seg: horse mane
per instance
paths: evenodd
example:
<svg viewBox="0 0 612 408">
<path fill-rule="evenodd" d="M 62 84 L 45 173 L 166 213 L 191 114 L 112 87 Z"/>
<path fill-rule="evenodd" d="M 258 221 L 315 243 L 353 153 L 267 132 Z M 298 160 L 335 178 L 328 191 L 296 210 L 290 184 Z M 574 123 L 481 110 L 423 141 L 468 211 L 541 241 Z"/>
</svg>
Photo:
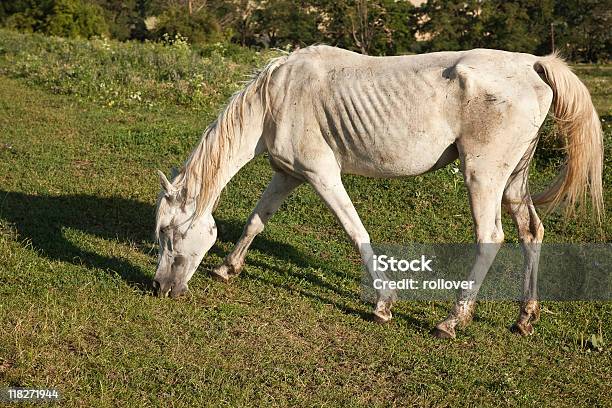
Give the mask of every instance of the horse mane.
<svg viewBox="0 0 612 408">
<path fill-rule="evenodd" d="M 224 179 L 224 173 L 228 160 L 232 157 L 240 135 L 246 125 L 247 111 L 247 104 L 255 94 L 260 96 L 264 115 L 269 111 L 269 81 L 274 70 L 284 63 L 289 56 L 282 56 L 271 60 L 264 68 L 254 74 L 243 89 L 235 93 L 215 121 L 208 126 L 204 132 L 200 142 L 190 155 L 183 169 L 174 179 L 172 183 L 180 192 L 183 202 L 192 197 L 195 199 L 196 207 L 194 218 L 199 217 L 211 204 L 220 188 L 219 181 Z"/>
</svg>

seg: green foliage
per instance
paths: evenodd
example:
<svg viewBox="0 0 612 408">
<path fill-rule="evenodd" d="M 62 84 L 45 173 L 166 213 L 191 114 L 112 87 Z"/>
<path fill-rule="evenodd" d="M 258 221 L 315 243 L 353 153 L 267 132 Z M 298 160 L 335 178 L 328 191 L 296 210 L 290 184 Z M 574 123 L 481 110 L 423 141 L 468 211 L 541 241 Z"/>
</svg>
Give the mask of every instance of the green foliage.
<svg viewBox="0 0 612 408">
<path fill-rule="evenodd" d="M 411 3 L 392 0 L 385 0 L 384 3 L 386 10 L 387 29 L 390 34 L 390 42 L 387 43 L 387 55 L 392 55 L 401 54 L 417 50 L 417 42 L 414 36 L 412 28 L 414 24 L 414 17 L 415 9 Z"/>
<path fill-rule="evenodd" d="M 144 23 L 141 16 L 142 11 L 141 6 L 145 2 L 141 0 L 95 0 L 95 3 L 104 10 L 104 17 L 109 27 L 109 31 L 111 38 L 124 41 L 134 38 L 143 39 Z"/>
<path fill-rule="evenodd" d="M 160 103 L 175 103 L 196 109 L 214 102 L 221 103 L 220 96 L 235 89 L 235 83 L 249 73 L 243 69 L 246 65 L 260 65 L 267 56 L 240 47 L 217 44 L 194 47 L 187 44 L 183 38 L 166 36 L 165 41 L 157 43 L 118 42 L 102 38 L 86 41 L 78 39 L 47 38 L 38 34 L 26 35 L 0 29 L 0 43 L 5 44 L 0 65 L 0 74 L 25 79 L 30 83 L 43 86 L 56 93 L 67 94 L 108 106 L 128 106 L 133 105 L 154 106 Z"/>
<path fill-rule="evenodd" d="M 257 28 L 259 35 L 259 41 L 267 47 L 282 47 L 287 45 L 300 46 L 304 46 L 323 41 L 323 34 L 318 30 L 318 26 L 321 22 L 321 17 L 317 10 L 312 8 L 308 1 L 301 1 L 296 4 L 291 2 L 275 0 L 270 2 L 268 6 L 254 11 L 252 22 Z"/>
<path fill-rule="evenodd" d="M 424 49 L 433 51 L 446 50 L 459 50 L 479 47 L 486 48 L 492 48 L 533 53 L 539 49 L 547 46 L 547 22 L 552 19 L 552 1 L 518 0 L 513 1 L 493 0 L 482 1 L 474 0 L 459 2 L 452 0 L 430 0 L 419 8 L 416 27 L 418 35 L 425 39 Z"/>
<path fill-rule="evenodd" d="M 0 21 L 5 26 L 10 28 L 28 32 L 38 31 L 45 32 L 46 18 L 50 13 L 52 4 L 48 1 L 32 0 L 21 0 L 13 2 L 4 2 L 0 3 Z"/>
<path fill-rule="evenodd" d="M 612 49 L 612 32 L 610 28 L 612 24 L 612 8 L 609 1 L 593 0 L 568 0 L 555 2 L 555 13 L 554 29 L 557 47 L 569 58 L 573 60 L 584 60 L 593 62 L 610 60 Z"/>
<path fill-rule="evenodd" d="M 103 9 L 99 6 L 83 0 L 32 0 L 14 3 L 11 9 L 5 9 L 6 18 L 3 25 L 11 28 L 28 32 L 39 31 L 49 35 L 53 35 L 72 38 L 78 37 L 89 38 L 99 35 L 109 35 L 109 29 L 105 19 Z"/>
<path fill-rule="evenodd" d="M 179 35 L 185 36 L 191 43 L 205 43 L 222 41 L 221 27 L 214 17 L 203 10 L 189 14 L 185 7 L 172 6 L 164 11 L 158 18 L 152 31 L 151 37 L 158 40 L 162 39 L 166 35 L 172 37 Z"/>
<path fill-rule="evenodd" d="M 258 45 L 266 47 L 301 47 L 316 43 L 326 43 L 357 51 L 365 54 L 386 55 L 404 52 L 414 49 L 414 41 L 410 27 L 410 17 L 413 6 L 407 1 L 381 0 L 372 1 L 358 0 L 305 0 L 295 1 L 275 0 L 253 10 L 241 9 L 240 11 L 244 16 L 235 35 L 235 39 L 244 45 Z"/>
<path fill-rule="evenodd" d="M 18 0 L 0 3 L 0 23 L 7 27 L 27 32 L 38 32 L 69 37 L 88 37 L 104 34 L 122 41 L 133 39 L 162 41 L 165 35 L 173 38 L 180 34 L 193 44 L 229 42 L 260 48 L 285 48 L 302 47 L 315 43 L 325 43 L 373 55 L 392 55 L 410 52 L 469 49 L 483 47 L 541 54 L 549 53 L 554 46 L 571 59 L 577 61 L 607 61 L 610 57 L 611 43 L 610 18 L 612 11 L 607 2 L 600 0 L 570 0 L 566 1 L 544 0 L 430 0 L 416 8 L 407 0 L 103 0 Z"/>
<path fill-rule="evenodd" d="M 108 34 L 108 26 L 103 16 L 103 11 L 99 6 L 80 0 L 54 0 L 52 10 L 47 19 L 45 30 L 47 34 L 72 38 L 79 37 L 89 38 L 96 35 L 103 35 Z"/>
<path fill-rule="evenodd" d="M 551 0 L 546 1 L 532 0 L 520 0 L 511 2 L 500 0 L 492 0 L 483 3 L 480 15 L 480 24 L 482 24 L 484 37 L 481 41 L 481 46 L 514 51 L 535 53 L 542 44 L 546 48 L 545 52 L 551 51 L 546 42 L 547 36 L 547 22 L 551 21 L 553 12 L 553 5 Z"/>
<path fill-rule="evenodd" d="M 412 50 L 415 41 L 410 30 L 410 18 L 413 7 L 409 2 L 397 2 L 393 0 L 378 0 L 374 1 L 358 0 L 348 0 L 338 1 L 321 1 L 326 14 L 330 16 L 329 20 L 325 23 L 325 37 L 331 43 L 366 54 L 383 55 L 390 55 L 400 52 Z"/>
<path fill-rule="evenodd" d="M 480 1 L 474 0 L 459 2 L 452 0 L 430 0 L 418 9 L 415 28 L 418 36 L 425 40 L 424 49 L 433 51 L 444 50 L 458 50 L 470 48 L 482 40 L 484 33 L 484 29 L 479 17 Z"/>
<path fill-rule="evenodd" d="M 16 13 L 7 17 L 5 24 L 7 27 L 18 30 L 24 32 L 34 32 L 36 27 L 38 26 L 39 22 L 34 16 L 29 13 Z"/>
</svg>

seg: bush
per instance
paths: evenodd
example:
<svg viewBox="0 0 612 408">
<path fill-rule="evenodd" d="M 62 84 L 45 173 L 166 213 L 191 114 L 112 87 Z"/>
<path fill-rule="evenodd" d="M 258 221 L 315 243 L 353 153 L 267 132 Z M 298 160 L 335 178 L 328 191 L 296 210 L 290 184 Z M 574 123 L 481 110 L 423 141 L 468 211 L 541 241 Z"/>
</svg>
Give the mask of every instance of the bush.
<svg viewBox="0 0 612 408">
<path fill-rule="evenodd" d="M 103 11 L 98 5 L 86 3 L 79 0 L 55 0 L 53 5 L 52 12 L 47 19 L 47 26 L 45 32 L 48 34 L 72 38 L 79 37 L 90 38 L 97 35 L 108 35 L 109 29 L 103 15 Z"/>
<path fill-rule="evenodd" d="M 204 11 L 201 11 L 191 14 L 183 7 L 173 6 L 162 13 L 158 18 L 152 30 L 152 38 L 158 40 L 180 36 L 186 37 L 192 43 L 203 43 L 218 42 L 223 40 L 222 30 L 215 18 Z"/>
<path fill-rule="evenodd" d="M 37 19 L 31 15 L 27 13 L 17 13 L 8 17 L 5 23 L 7 27 L 20 31 L 27 32 L 34 32 L 37 25 Z"/>
<path fill-rule="evenodd" d="M 4 22 L 4 25 L 10 28 L 26 32 L 41 32 L 47 34 L 72 38 L 80 37 L 87 38 L 109 34 L 109 28 L 104 17 L 104 11 L 100 6 L 81 0 L 51 0 L 49 1 L 32 1 L 29 7 L 15 7 L 22 10 L 9 15 Z"/>
</svg>

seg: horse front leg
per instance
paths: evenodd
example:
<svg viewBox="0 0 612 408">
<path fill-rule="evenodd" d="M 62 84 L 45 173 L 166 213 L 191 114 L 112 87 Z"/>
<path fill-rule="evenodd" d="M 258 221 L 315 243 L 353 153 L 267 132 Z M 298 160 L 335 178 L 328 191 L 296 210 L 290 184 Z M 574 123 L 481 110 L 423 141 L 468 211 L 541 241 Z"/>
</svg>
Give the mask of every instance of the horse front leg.
<svg viewBox="0 0 612 408">
<path fill-rule="evenodd" d="M 222 264 L 214 268 L 211 273 L 215 278 L 228 283 L 230 278 L 239 274 L 243 267 L 247 251 L 253 240 L 257 235 L 263 231 L 266 223 L 269 219 L 279 208 L 284 201 L 290 194 L 293 190 L 304 182 L 283 172 L 276 172 L 248 219 L 241 236 L 231 253 L 226 256 Z"/>
<path fill-rule="evenodd" d="M 373 267 L 373 252 L 369 235 L 362 223 L 355 208 L 342 183 L 339 168 L 330 171 L 328 167 L 325 171 L 310 173 L 307 178 L 310 183 L 338 220 L 351 240 L 355 248 L 360 252 L 362 263 L 368 271 L 373 281 L 379 279 L 384 282 L 388 281 L 387 276 Z M 375 321 L 379 323 L 386 323 L 392 319 L 391 308 L 396 299 L 396 292 L 383 286 L 382 290 L 377 288 L 377 300 L 373 315 Z"/>
</svg>

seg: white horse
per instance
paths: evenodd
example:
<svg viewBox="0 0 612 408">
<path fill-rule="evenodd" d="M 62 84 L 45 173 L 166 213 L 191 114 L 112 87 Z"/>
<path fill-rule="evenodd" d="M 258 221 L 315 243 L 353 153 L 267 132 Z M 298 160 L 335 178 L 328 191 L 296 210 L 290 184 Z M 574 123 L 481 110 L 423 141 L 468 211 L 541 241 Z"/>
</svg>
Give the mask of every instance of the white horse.
<svg viewBox="0 0 612 408">
<path fill-rule="evenodd" d="M 159 295 L 176 297 L 187 291 L 187 283 L 216 239 L 216 227 L 212 214 L 224 186 L 249 160 L 266 151 L 275 173 L 248 220 L 238 243 L 222 264 L 211 271 L 215 277 L 227 281 L 241 272 L 249 245 L 286 198 L 299 185 L 308 181 L 336 217 L 361 255 L 363 263 L 371 266 L 372 250 L 369 236 L 342 184 L 341 173 L 378 177 L 397 177 L 417 175 L 436 170 L 459 158 L 470 201 L 478 250 L 470 276 L 477 282 L 474 289 L 462 291 L 448 317 L 437 325 L 433 333 L 439 337 L 455 337 L 455 326 L 462 327 L 471 321 L 476 293 L 504 238 L 501 222 L 502 205 L 512 215 L 524 248 L 524 295 L 514 329 L 523 335 L 530 334 L 539 315 L 536 286 L 539 250 L 544 231 L 533 204 L 564 205 L 569 213 L 590 192 L 593 211 L 599 216 L 603 210 L 602 187 L 603 143 L 601 125 L 586 87 L 557 56 L 538 57 L 533 55 L 485 49 L 391 57 L 370 57 L 327 46 L 312 46 L 271 61 L 243 90 L 234 95 L 218 118 L 205 131 L 200 142 L 171 183 L 160 171 L 162 189 L 158 201 L 156 230 L 161 250 L 154 285 Z M 567 159 L 561 174 L 547 191 L 532 199 L 528 189 L 528 169 L 538 138 L 538 132 L 552 105 L 557 125 L 565 144 Z M 395 292 L 379 289 L 373 317 L 380 322 L 390 321 Z"/>
</svg>

